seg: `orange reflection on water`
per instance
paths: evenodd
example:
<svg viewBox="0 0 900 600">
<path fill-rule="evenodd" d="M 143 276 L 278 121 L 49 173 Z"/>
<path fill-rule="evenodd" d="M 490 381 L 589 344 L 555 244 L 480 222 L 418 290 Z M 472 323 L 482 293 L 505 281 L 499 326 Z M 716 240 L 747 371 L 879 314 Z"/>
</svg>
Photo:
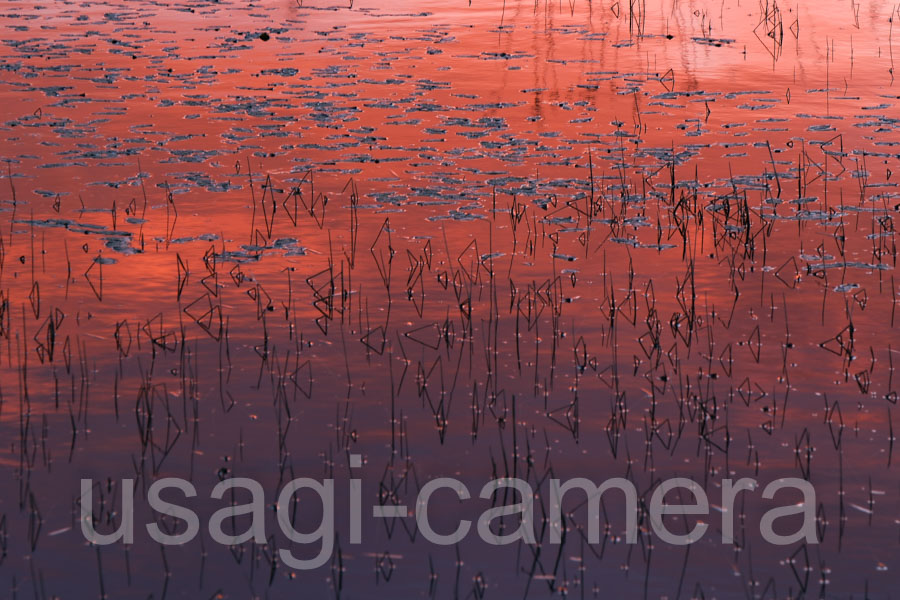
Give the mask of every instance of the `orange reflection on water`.
<svg viewBox="0 0 900 600">
<path fill-rule="evenodd" d="M 439 597 L 496 594 L 652 597 L 812 594 L 843 596 L 893 590 L 896 550 L 893 437 L 896 282 L 897 147 L 891 4 L 815 3 L 444 3 L 432 1 L 382 4 L 271 3 L 7 5 L 0 89 L 6 170 L 0 257 L 0 421 L 10 443 L 0 453 L 10 549 L 0 589 L 102 589 L 104 593 L 195 597 L 198 570 L 203 593 L 289 595 L 301 584 L 318 596 L 399 597 L 430 594 L 435 572 Z M 752 498 L 740 509 L 746 525 L 735 545 L 706 540 L 686 555 L 645 533 L 639 546 L 581 544 L 587 513 L 573 505 L 570 541 L 561 548 L 489 548 L 474 538 L 454 549 L 429 548 L 412 529 L 367 522 L 362 547 L 348 544 L 344 517 L 336 519 L 340 552 L 330 574 L 294 572 L 269 560 L 273 547 L 216 548 L 196 542 L 165 555 L 143 538 L 128 551 L 103 549 L 101 565 L 72 524 L 79 479 L 137 479 L 142 489 L 163 475 L 190 478 L 200 490 L 197 511 L 212 513 L 208 489 L 227 476 L 253 477 L 270 492 L 294 476 L 350 478 L 349 453 L 364 454 L 364 499 L 411 505 L 424 480 L 454 475 L 476 490 L 493 476 L 521 476 L 537 488 L 549 477 L 630 478 L 647 499 L 662 477 L 693 476 L 716 503 L 723 477 L 806 477 L 817 487 L 819 546 L 771 548 L 753 527 L 769 504 Z M 475 510 L 438 502 L 450 522 Z M 621 506 L 610 501 L 610 535 L 618 534 Z M 119 517 L 98 506 L 97 518 L 111 529 Z M 140 519 L 155 518 L 139 500 Z"/>
</svg>

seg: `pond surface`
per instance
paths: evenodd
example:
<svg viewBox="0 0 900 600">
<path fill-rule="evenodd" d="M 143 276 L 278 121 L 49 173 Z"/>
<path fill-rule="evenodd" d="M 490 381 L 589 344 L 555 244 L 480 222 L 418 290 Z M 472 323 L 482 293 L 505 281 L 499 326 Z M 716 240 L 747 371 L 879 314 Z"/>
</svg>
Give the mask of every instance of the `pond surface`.
<svg viewBox="0 0 900 600">
<path fill-rule="evenodd" d="M 0 433 L 0 596 L 27 598 L 545 598 L 886 598 L 900 587 L 900 503 L 893 427 L 900 380 L 896 221 L 900 207 L 900 84 L 893 79 L 900 58 L 897 6 L 886 2 L 588 1 L 308 1 L 140 3 L 4 2 L 0 51 Z M 491 478 L 519 477 L 535 489 L 535 542 L 489 546 L 474 532 L 450 547 L 429 543 L 411 518 L 421 486 L 439 477 L 457 478 L 475 498 L 460 503 L 450 492 L 435 493 L 429 512 L 434 528 L 446 533 L 493 506 L 477 493 Z M 278 557 L 281 548 L 308 559 L 321 544 L 291 544 L 276 525 L 275 505 L 283 485 L 295 478 L 335 479 L 333 554 L 318 570 L 292 569 Z M 759 491 L 742 494 L 731 512 L 722 503 L 722 479 L 806 478 L 815 488 L 817 544 L 772 545 L 762 538 L 758 523 L 767 510 L 803 500 L 788 490 L 767 501 Z M 589 543 L 590 518 L 582 498 L 565 497 L 565 540 L 550 543 L 548 480 L 630 480 L 639 494 L 639 542 L 625 543 L 625 502 L 615 492 L 603 495 L 599 543 Z M 246 497 L 209 498 L 215 485 L 234 476 L 258 480 L 266 493 L 266 543 L 220 546 L 205 527 L 214 511 Z M 646 508 L 661 479 L 695 479 L 709 496 L 710 515 L 665 518 L 672 532 L 708 523 L 706 536 L 691 546 L 668 545 L 656 536 Z M 184 546 L 159 546 L 143 526 L 156 520 L 170 533 L 185 524 L 150 509 L 146 490 L 163 476 L 191 480 L 198 497 L 165 496 L 199 513 L 202 533 Z M 79 525 L 81 479 L 93 479 L 92 517 L 98 530 L 112 533 L 121 522 L 122 480 L 134 481 L 135 543 L 91 546 Z M 322 521 L 322 502 L 302 492 L 293 510 L 297 530 L 310 532 Z M 359 544 L 350 539 L 350 478 L 361 478 L 364 511 Z M 368 505 L 408 506 L 408 518 L 367 518 Z M 520 526 L 515 514 L 492 522 L 498 533 Z M 785 517 L 775 530 L 797 532 L 800 517 Z M 735 520 L 734 539 L 721 541 L 725 518 Z M 250 518 L 238 516 L 227 527 L 246 531 Z M 498 492 L 492 505 L 516 502 Z"/>
</svg>

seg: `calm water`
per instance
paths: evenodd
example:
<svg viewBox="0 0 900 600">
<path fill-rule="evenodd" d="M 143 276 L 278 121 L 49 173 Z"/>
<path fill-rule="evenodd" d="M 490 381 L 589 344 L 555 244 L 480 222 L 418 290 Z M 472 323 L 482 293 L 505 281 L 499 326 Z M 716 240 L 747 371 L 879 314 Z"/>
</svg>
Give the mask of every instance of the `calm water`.
<svg viewBox="0 0 900 600">
<path fill-rule="evenodd" d="M 0 596 L 27 598 L 414 598 L 706 598 L 887 597 L 900 589 L 900 525 L 893 420 L 897 409 L 896 220 L 900 199 L 900 86 L 893 77 L 900 50 L 897 8 L 885 2 L 472 2 L 305 2 L 92 3 L 3 3 L 0 89 L 3 171 L 0 187 L 0 549 Z M 440 547 L 423 540 L 412 519 L 363 519 L 362 544 L 349 543 L 348 480 L 362 478 L 364 504 L 413 505 L 420 487 L 435 477 L 456 477 L 476 493 L 487 480 L 503 476 L 524 478 L 534 487 L 537 543 L 490 547 L 473 532 L 457 546 Z M 318 571 L 294 571 L 272 557 L 289 544 L 276 526 L 273 507 L 283 483 L 296 477 L 336 479 L 335 552 Z M 760 515 L 801 497 L 743 495 L 733 543 L 721 544 L 721 479 L 804 477 L 816 488 L 818 544 L 770 545 L 758 533 Z M 547 479 L 631 479 L 642 498 L 639 544 L 623 544 L 624 502 L 604 495 L 600 544 L 587 543 L 588 511 L 572 497 L 565 544 L 549 544 Z M 690 477 L 703 485 L 713 506 L 705 539 L 687 548 L 661 543 L 650 527 L 645 507 L 661 478 Z M 208 498 L 216 482 L 231 477 L 253 477 L 266 489 L 268 545 L 218 546 L 204 529 L 210 514 L 229 501 Z M 160 547 L 143 528 L 159 516 L 147 506 L 146 489 L 161 476 L 191 479 L 199 496 L 181 503 L 200 513 L 203 533 L 184 547 Z M 136 480 L 135 544 L 91 547 L 78 523 L 81 478 L 93 478 L 96 527 L 110 532 L 120 523 L 121 479 Z M 434 527 L 448 531 L 492 506 L 486 499 L 457 503 L 450 493 L 432 499 Z M 314 530 L 322 509 L 314 496 L 302 496 L 295 515 L 298 529 Z M 351 471 L 349 454 L 362 454 L 364 465 Z M 695 523 L 668 517 L 673 532 Z"/>
</svg>

